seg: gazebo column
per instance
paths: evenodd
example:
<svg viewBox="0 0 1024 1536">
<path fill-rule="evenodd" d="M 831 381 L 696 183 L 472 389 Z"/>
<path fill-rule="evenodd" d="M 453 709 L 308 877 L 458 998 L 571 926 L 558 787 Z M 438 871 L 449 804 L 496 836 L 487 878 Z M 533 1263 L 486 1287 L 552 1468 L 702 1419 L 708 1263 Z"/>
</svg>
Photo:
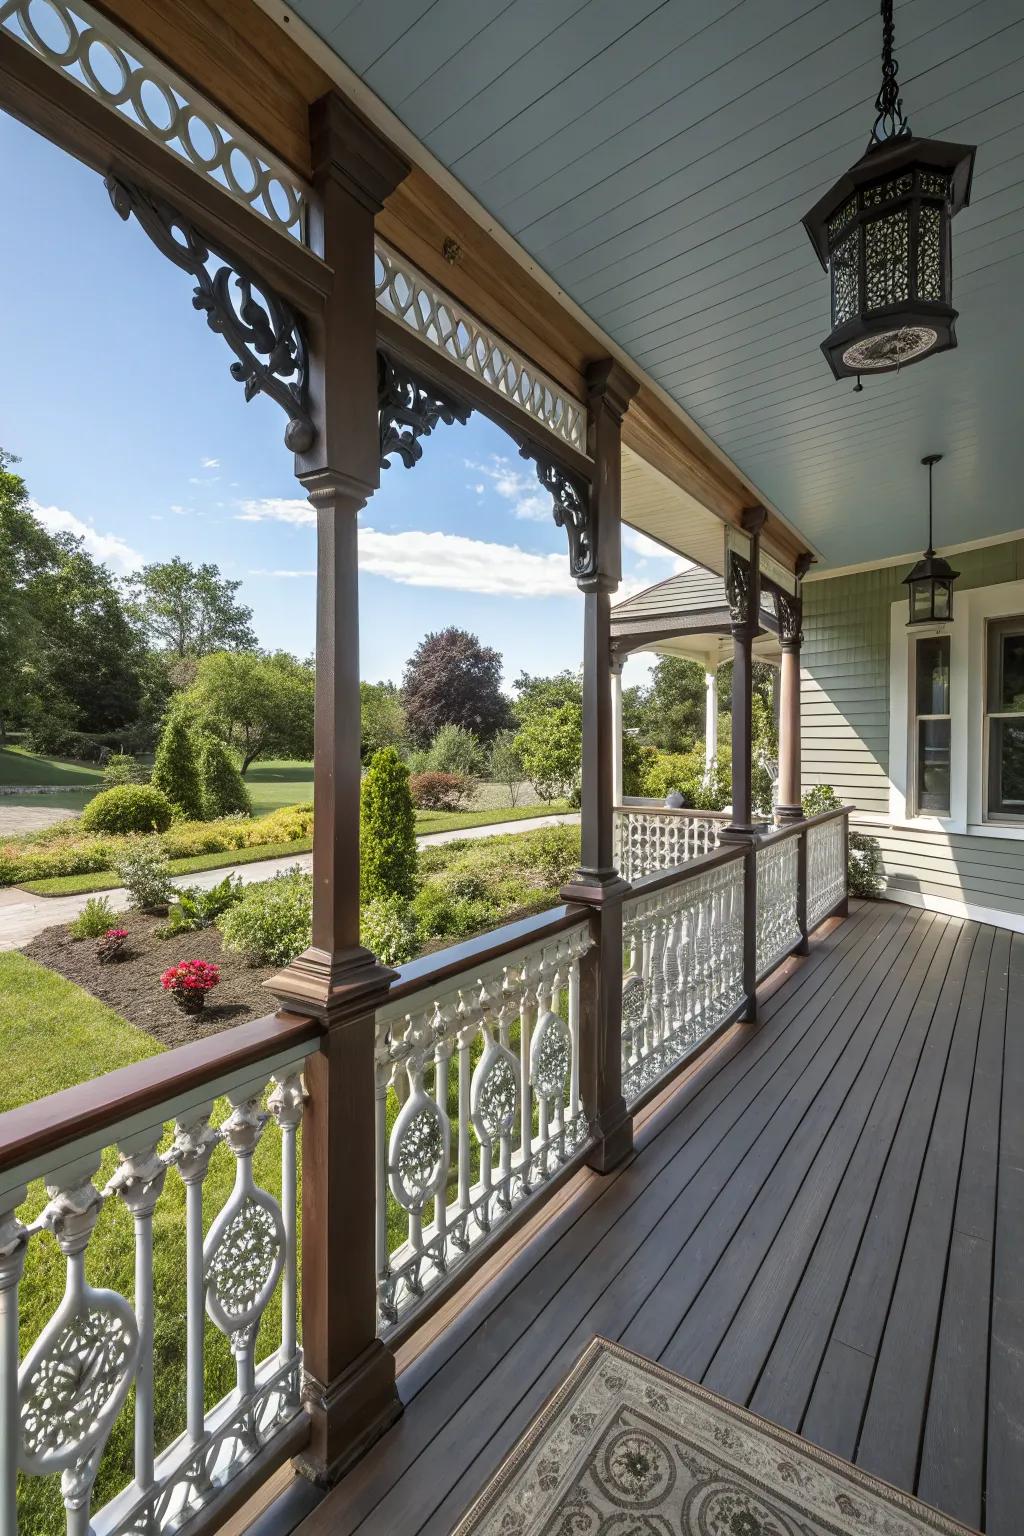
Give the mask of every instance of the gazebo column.
<svg viewBox="0 0 1024 1536">
<path fill-rule="evenodd" d="M 597 941 L 581 966 L 581 1091 L 594 1133 L 587 1163 L 602 1173 L 619 1164 L 632 1150 L 632 1121 L 622 1093 L 621 1056 L 623 945 L 622 902 L 629 887 L 614 868 L 613 837 L 614 778 L 613 757 L 612 654 L 610 630 L 611 596 L 621 580 L 621 421 L 637 386 L 616 362 L 605 358 L 588 369 L 589 449 L 595 465 L 590 495 L 591 573 L 577 580 L 584 595 L 583 720 L 581 803 L 581 864 L 573 880 L 562 891 L 563 898 L 592 906 Z"/>
<path fill-rule="evenodd" d="M 706 785 L 712 780 L 718 755 L 718 676 L 717 667 L 707 667 L 705 671 L 705 765 L 704 780 Z"/>
<path fill-rule="evenodd" d="M 621 805 L 623 793 L 623 727 L 622 704 L 622 675 L 625 657 L 613 654 L 610 660 L 612 767 L 613 805 Z"/>
<path fill-rule="evenodd" d="M 323 1048 L 306 1063 L 305 1079 L 309 1100 L 303 1127 L 302 1232 L 303 1395 L 311 1420 L 310 1444 L 299 1459 L 300 1470 L 319 1484 L 331 1484 L 400 1414 L 393 1355 L 376 1337 L 374 1078 L 375 1009 L 386 996 L 393 975 L 360 942 L 359 875 L 360 740 L 357 515 L 379 484 L 380 447 L 374 275 L 374 215 L 409 170 L 399 155 L 335 94 L 313 103 L 310 122 L 315 184 L 320 204 L 317 243 L 334 276 L 322 316 L 309 335 L 311 395 L 317 429 L 312 449 L 296 455 L 296 472 L 316 512 L 318 549 L 314 776 L 313 909 L 312 946 L 267 984 L 286 1008 L 318 1016 L 324 1023 Z"/>
</svg>

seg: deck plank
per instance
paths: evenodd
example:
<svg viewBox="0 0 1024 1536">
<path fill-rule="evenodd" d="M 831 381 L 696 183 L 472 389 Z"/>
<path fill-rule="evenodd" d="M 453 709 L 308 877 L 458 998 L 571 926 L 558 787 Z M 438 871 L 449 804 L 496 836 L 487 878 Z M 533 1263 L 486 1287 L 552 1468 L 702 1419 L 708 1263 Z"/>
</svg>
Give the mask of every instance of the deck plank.
<svg viewBox="0 0 1024 1536">
<path fill-rule="evenodd" d="M 628 1344 L 897 1481 L 957 1516 L 1000 1536 L 1017 1533 L 1024 1486 L 1024 1095 L 1024 938 L 962 920 L 879 903 L 859 905 L 764 995 L 759 1023 L 733 1031 L 651 1116 L 629 1161 L 608 1178 L 582 1173 L 556 1212 L 421 1352 L 399 1379 L 406 1415 L 299 1527 L 304 1536 L 446 1536 L 596 1332 Z"/>
</svg>

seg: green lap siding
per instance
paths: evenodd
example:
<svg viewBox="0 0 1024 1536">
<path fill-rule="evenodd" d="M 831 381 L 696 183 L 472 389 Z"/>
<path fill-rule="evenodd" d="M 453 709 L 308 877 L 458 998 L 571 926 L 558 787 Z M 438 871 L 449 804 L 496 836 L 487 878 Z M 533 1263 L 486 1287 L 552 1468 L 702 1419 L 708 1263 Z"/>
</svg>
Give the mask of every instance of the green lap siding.
<svg viewBox="0 0 1024 1536">
<path fill-rule="evenodd" d="M 857 820 L 880 841 L 890 895 L 958 902 L 1024 917 L 1024 841 L 890 827 L 889 820 L 889 657 L 891 604 L 905 599 L 903 580 L 910 565 L 881 568 L 805 584 L 802 661 L 802 776 L 804 787 L 828 782 L 844 800 L 857 806 Z M 952 563 L 961 573 L 956 592 L 1024 579 L 1024 539 L 957 554 Z"/>
</svg>

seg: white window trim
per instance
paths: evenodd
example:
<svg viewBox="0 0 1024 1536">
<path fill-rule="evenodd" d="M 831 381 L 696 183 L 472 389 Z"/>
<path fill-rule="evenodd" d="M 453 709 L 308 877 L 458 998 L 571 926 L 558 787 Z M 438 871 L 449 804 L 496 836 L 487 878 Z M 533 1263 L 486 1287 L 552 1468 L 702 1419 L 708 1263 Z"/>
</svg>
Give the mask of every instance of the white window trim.
<svg viewBox="0 0 1024 1536">
<path fill-rule="evenodd" d="M 949 625 L 907 627 L 907 602 L 905 597 L 890 606 L 890 703 L 889 744 L 890 820 L 893 825 L 927 831 L 967 834 L 1010 840 L 1024 840 L 1024 823 L 984 820 L 985 754 L 986 629 L 988 621 L 1024 614 L 1024 580 L 954 592 L 954 621 Z M 913 799 L 911 734 L 917 718 L 911 712 L 912 646 L 917 637 L 946 632 L 950 637 L 950 708 L 951 724 L 950 815 L 945 817 L 913 814 Z"/>
</svg>

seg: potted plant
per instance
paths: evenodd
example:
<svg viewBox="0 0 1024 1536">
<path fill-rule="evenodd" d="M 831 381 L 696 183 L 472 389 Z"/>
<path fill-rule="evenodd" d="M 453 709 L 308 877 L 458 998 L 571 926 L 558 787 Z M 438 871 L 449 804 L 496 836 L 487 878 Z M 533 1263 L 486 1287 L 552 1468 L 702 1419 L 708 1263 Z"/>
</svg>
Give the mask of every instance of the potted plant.
<svg viewBox="0 0 1024 1536">
<path fill-rule="evenodd" d="M 129 930 L 122 928 L 108 928 L 96 946 L 96 958 L 102 964 L 115 962 L 127 958 L 127 943 L 129 936 Z"/>
<path fill-rule="evenodd" d="M 203 1010 L 207 995 L 220 981 L 219 967 L 215 964 L 196 959 L 183 961 L 165 971 L 161 977 L 161 984 L 164 990 L 169 992 L 177 1005 L 188 1014 L 198 1014 Z"/>
</svg>

